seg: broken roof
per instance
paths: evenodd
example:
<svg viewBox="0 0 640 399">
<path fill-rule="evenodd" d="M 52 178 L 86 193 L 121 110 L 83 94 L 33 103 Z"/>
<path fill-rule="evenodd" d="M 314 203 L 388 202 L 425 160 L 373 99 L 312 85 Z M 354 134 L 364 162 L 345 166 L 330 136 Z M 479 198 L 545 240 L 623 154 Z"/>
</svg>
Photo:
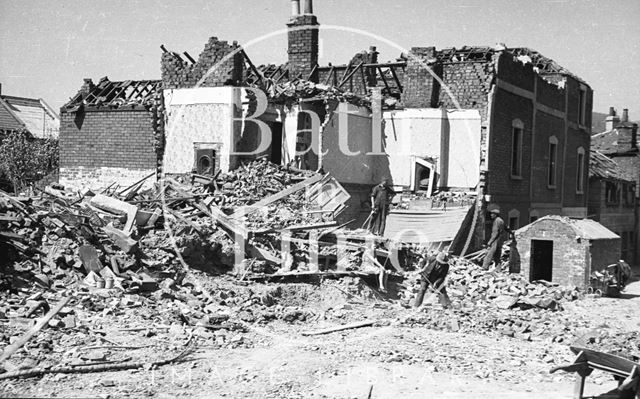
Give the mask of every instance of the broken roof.
<svg viewBox="0 0 640 399">
<path fill-rule="evenodd" d="M 581 82 L 585 83 L 585 81 L 562 66 L 553 60 L 532 49 L 524 47 L 519 47 L 509 48 L 500 45 L 495 47 L 483 46 L 464 46 L 460 48 L 447 48 L 436 51 L 436 58 L 442 62 L 486 61 L 490 61 L 495 53 L 502 51 L 506 51 L 517 57 L 522 61 L 530 62 L 540 75 L 557 75 L 570 76 Z"/>
<path fill-rule="evenodd" d="M 13 130 L 26 129 L 35 137 L 41 138 L 50 137 L 57 137 L 59 130 L 59 117 L 48 104 L 41 99 L 2 95 L 0 95 L 0 130 Z"/>
<path fill-rule="evenodd" d="M 572 228 L 572 229 L 578 237 L 590 240 L 613 239 L 620 239 L 620 236 L 619 236 L 596 221 L 589 219 L 574 219 L 567 217 L 556 215 L 547 215 L 517 230 L 515 235 L 519 235 L 524 233 L 538 224 L 547 221 L 556 221 L 567 225 Z"/>
<path fill-rule="evenodd" d="M 61 109 L 70 112 L 76 111 L 80 106 L 114 108 L 129 107 L 133 108 L 140 107 L 146 107 L 152 104 L 156 95 L 162 88 L 162 80 L 142 80 L 110 81 L 107 77 L 103 77 L 96 86 L 89 80 L 77 94 L 66 104 Z M 83 91 L 86 85 L 87 91 Z"/>
<path fill-rule="evenodd" d="M 600 133 L 591 136 L 591 149 L 607 154 L 626 153 L 635 153 L 639 151 L 635 148 L 632 148 L 631 143 L 628 143 L 627 148 L 623 148 L 623 146 L 619 145 L 620 137 L 626 133 L 614 128 L 614 129 Z"/>
<path fill-rule="evenodd" d="M 598 151 L 592 150 L 590 154 L 589 169 L 589 176 L 598 178 L 618 180 L 633 182 L 634 180 L 632 173 L 627 173 L 617 164 L 610 158 Z"/>
</svg>

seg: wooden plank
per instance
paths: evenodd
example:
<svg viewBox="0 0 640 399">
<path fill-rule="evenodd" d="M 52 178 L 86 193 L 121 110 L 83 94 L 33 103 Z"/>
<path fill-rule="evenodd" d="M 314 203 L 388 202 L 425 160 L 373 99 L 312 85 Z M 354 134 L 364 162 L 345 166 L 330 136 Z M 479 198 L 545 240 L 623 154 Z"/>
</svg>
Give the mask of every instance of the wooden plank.
<svg viewBox="0 0 640 399">
<path fill-rule="evenodd" d="M 0 222 L 18 222 L 23 218 L 12 216 L 4 215 L 0 215 Z"/>
<path fill-rule="evenodd" d="M 591 367 L 597 369 L 605 371 L 625 377 L 628 377 L 634 368 L 640 366 L 639 364 L 624 358 L 614 355 L 580 347 L 571 347 L 571 350 L 575 353 L 583 352 L 586 359 Z"/>
<path fill-rule="evenodd" d="M 401 92 L 403 91 L 403 87 L 402 84 L 401 84 L 396 72 L 395 71 L 394 67 L 390 67 L 390 71 L 391 71 L 395 81 L 398 87 Z"/>
<path fill-rule="evenodd" d="M 248 236 L 248 230 L 236 220 L 226 215 L 218 208 L 212 205 L 210 209 L 211 216 L 215 222 L 221 226 L 226 231 L 227 231 L 231 239 L 235 240 L 236 236 L 240 236 L 247 240 Z"/>
<path fill-rule="evenodd" d="M 281 258 L 275 255 L 269 251 L 265 249 L 257 247 L 247 243 L 246 248 L 247 254 L 251 257 L 261 259 L 266 261 L 274 265 L 280 265 L 282 262 Z"/>
<path fill-rule="evenodd" d="M 302 332 L 302 336 L 310 336 L 326 334 L 339 331 L 364 327 L 371 326 L 376 322 L 372 320 L 368 320 L 354 323 L 347 324 L 339 326 L 311 332 Z"/>
<path fill-rule="evenodd" d="M 379 67 L 377 68 L 379 72 L 385 86 L 389 93 L 391 93 L 391 89 L 389 85 L 385 76 L 384 75 L 382 68 Z"/>
<path fill-rule="evenodd" d="M 329 82 L 334 72 L 334 67 L 333 64 L 330 68 L 329 72 L 326 79 L 325 80 L 324 84 L 327 85 L 329 85 Z"/>
<path fill-rule="evenodd" d="M 344 77 L 340 83 L 339 82 L 338 88 L 341 88 L 344 84 L 345 83 L 352 78 L 352 77 L 364 64 L 362 61 L 361 63 L 357 65 L 355 69 L 352 70 L 349 74 Z"/>
<path fill-rule="evenodd" d="M 311 230 L 320 229 L 324 228 L 337 226 L 337 222 L 336 221 L 332 221 L 330 222 L 326 222 L 314 224 L 306 225 L 296 225 L 287 227 L 282 230 L 284 230 L 292 232 L 297 231 Z"/>
<path fill-rule="evenodd" d="M 252 205 L 242 208 L 230 215 L 230 218 L 236 219 L 252 213 L 265 206 L 284 198 L 321 180 L 325 176 L 318 174 L 292 186 L 278 193 L 261 200 Z"/>
<path fill-rule="evenodd" d="M 69 302 L 70 297 L 64 298 L 52 309 L 34 325 L 31 329 L 15 342 L 11 345 L 7 346 L 0 357 L 0 363 L 4 362 L 20 348 L 26 343 L 36 334 Z"/>
</svg>

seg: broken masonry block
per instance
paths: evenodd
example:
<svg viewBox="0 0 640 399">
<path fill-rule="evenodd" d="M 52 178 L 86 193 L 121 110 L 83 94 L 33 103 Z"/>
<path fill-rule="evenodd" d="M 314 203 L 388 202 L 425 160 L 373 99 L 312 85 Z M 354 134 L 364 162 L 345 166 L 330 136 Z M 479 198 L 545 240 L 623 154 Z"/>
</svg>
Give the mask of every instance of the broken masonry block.
<svg viewBox="0 0 640 399">
<path fill-rule="evenodd" d="M 136 251 L 138 247 L 138 242 L 128 236 L 122 231 L 116 228 L 110 223 L 110 224 L 102 228 L 102 229 L 117 246 L 124 252 L 128 254 L 132 253 Z"/>
</svg>

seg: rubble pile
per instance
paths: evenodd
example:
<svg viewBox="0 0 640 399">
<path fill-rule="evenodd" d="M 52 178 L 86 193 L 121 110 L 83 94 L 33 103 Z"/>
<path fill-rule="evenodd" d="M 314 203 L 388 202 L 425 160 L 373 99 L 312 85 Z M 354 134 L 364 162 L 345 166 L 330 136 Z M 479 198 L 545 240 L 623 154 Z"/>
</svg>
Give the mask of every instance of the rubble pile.
<svg viewBox="0 0 640 399">
<path fill-rule="evenodd" d="M 238 210 L 284 190 L 308 178 L 313 173 L 291 170 L 262 161 L 256 161 L 215 179 L 199 175 L 183 178 L 168 178 L 151 189 L 141 190 L 141 185 L 131 187 L 119 192 L 114 188 L 98 194 L 87 191 L 82 198 L 64 191 L 63 187 L 48 187 L 41 197 L 12 197 L 4 193 L 0 207 L 0 227 L 5 263 L 20 261 L 40 269 L 46 275 L 69 269 L 78 271 L 82 274 L 99 274 L 106 268 L 118 278 L 121 272 L 164 266 L 179 267 L 182 260 L 192 267 L 209 268 L 217 274 L 234 265 L 234 254 L 241 250 L 235 241 L 233 226 L 226 226 L 219 220 Z M 276 252 L 279 245 L 279 236 L 270 232 L 290 226 L 321 222 L 329 218 L 321 213 L 305 212 L 312 209 L 303 190 L 299 190 L 233 221 L 233 225 L 242 225 L 242 230 L 261 231 L 265 234 L 244 237 L 250 242 Z M 106 276 L 92 276 L 91 279 L 100 281 Z"/>
<path fill-rule="evenodd" d="M 594 334 L 586 339 L 585 346 L 599 351 L 616 355 L 636 362 L 640 361 L 640 332 L 636 331 L 630 332 L 625 332 L 606 330 L 603 329 Z"/>
<path fill-rule="evenodd" d="M 416 323 L 428 325 L 434 328 L 478 333 L 497 332 L 509 336 L 528 340 L 552 337 L 555 342 L 564 342 L 574 338 L 575 330 L 587 326 L 579 320 L 573 320 L 562 312 L 562 303 L 579 299 L 583 295 L 576 287 L 563 287 L 544 281 L 529 282 L 522 275 L 504 273 L 495 268 L 488 270 L 462 258 L 453 258 L 447 280 L 447 292 L 451 301 L 451 309 L 430 309 L 408 319 L 407 323 Z M 411 305 L 420 286 L 419 282 L 420 276 L 415 272 L 402 285 L 406 288 L 399 294 L 407 306 Z"/>
<path fill-rule="evenodd" d="M 575 287 L 563 287 L 542 280 L 530 283 L 523 275 L 506 273 L 494 268 L 486 270 L 474 263 L 461 258 L 454 258 L 447 279 L 447 291 L 453 302 L 460 308 L 489 307 L 508 309 L 516 307 L 525 309 L 534 307 L 552 310 L 560 309 L 562 302 L 575 300 L 581 297 L 581 292 Z M 419 287 L 419 274 L 414 274 L 406 285 L 409 289 L 403 293 L 403 299 L 408 302 L 412 299 Z"/>
</svg>

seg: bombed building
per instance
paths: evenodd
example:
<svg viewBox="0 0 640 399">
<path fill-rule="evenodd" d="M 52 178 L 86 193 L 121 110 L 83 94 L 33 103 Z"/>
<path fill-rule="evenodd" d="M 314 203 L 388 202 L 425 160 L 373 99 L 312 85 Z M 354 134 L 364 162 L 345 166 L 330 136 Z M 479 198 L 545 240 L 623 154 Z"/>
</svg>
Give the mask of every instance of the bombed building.
<svg viewBox="0 0 640 399">
<path fill-rule="evenodd" d="M 198 59 L 162 48 L 161 81 L 111 82 L 105 78 L 96 85 L 87 80 L 78 94 L 62 109 L 61 182 L 79 185 L 118 179 L 125 185 L 149 174 L 173 174 L 234 169 L 244 161 L 266 156 L 271 162 L 331 173 L 352 195 L 344 218 L 361 221 L 367 213 L 360 205 L 367 200 L 371 186 L 387 177 L 398 192 L 468 192 L 479 198 L 472 211 L 461 210 L 454 231 L 467 219 L 466 230 L 484 231 L 486 205 L 499 203 L 510 227 L 514 229 L 547 214 L 586 218 L 592 91 L 587 83 L 544 55 L 527 48 L 502 46 L 449 48 L 418 47 L 390 62 L 381 62 L 375 46 L 358 53 L 344 65 L 318 65 L 319 24 L 311 1 L 293 1 L 288 28 L 288 62 L 282 65 L 256 64 L 241 46 L 211 37 Z M 392 212 L 390 235 L 406 229 L 401 214 L 395 224 Z M 127 149 L 121 154 L 109 154 L 108 146 Z"/>
</svg>

